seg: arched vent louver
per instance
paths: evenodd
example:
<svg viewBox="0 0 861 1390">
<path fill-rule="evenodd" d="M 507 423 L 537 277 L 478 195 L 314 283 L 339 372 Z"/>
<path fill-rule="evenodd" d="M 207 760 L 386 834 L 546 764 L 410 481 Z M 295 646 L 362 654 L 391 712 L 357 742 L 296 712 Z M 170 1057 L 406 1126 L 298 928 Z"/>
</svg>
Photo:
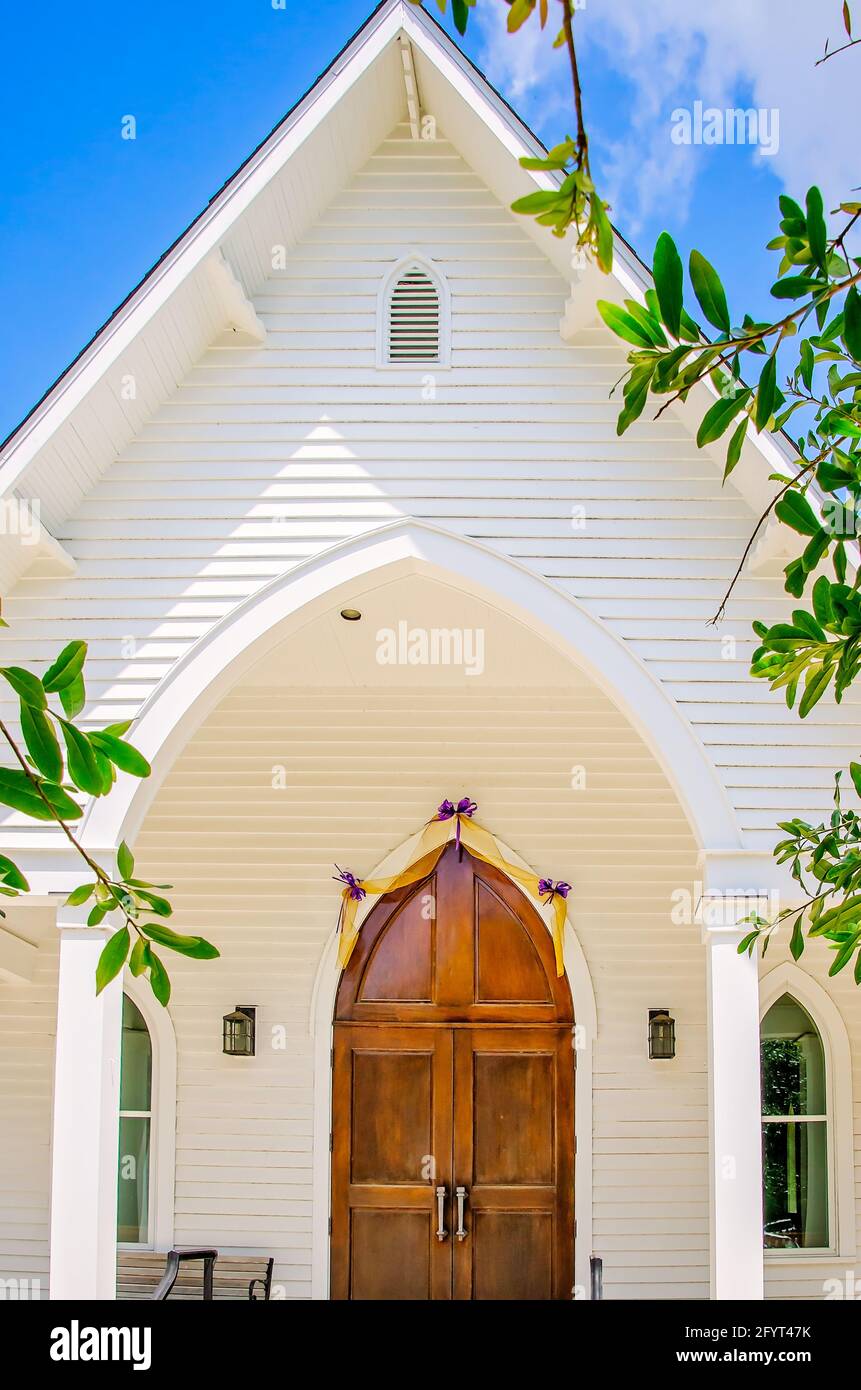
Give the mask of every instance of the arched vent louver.
<svg viewBox="0 0 861 1390">
<path fill-rule="evenodd" d="M 386 355 L 389 363 L 437 363 L 440 357 L 441 308 L 439 290 L 430 275 L 420 266 L 414 265 L 404 270 L 390 289 L 386 329 Z"/>
</svg>

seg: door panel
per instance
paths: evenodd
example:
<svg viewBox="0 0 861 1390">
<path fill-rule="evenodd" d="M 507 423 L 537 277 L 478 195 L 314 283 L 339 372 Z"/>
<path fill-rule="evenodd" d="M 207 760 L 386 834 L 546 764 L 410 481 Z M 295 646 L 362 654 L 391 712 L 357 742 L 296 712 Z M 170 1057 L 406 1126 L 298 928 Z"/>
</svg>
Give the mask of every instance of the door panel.
<svg viewBox="0 0 861 1390">
<path fill-rule="evenodd" d="M 454 1243 L 453 1298 L 570 1299 L 573 1282 L 573 1104 L 574 1065 L 571 1028 L 509 1028 L 493 1025 L 457 1030 L 454 1040 L 453 1184 L 466 1187 L 466 1237 Z"/>
<path fill-rule="evenodd" d="M 340 985 L 335 1014 L 333 1068 L 331 1291 L 334 1299 L 569 1299 L 573 1280 L 573 1009 L 567 979 L 557 979 L 552 941 L 543 921 L 519 889 L 499 872 L 451 846 L 424 881 L 384 897 L 368 916 Z M 457 1240 L 456 1186 L 465 1188 L 464 1239 Z M 444 1240 L 438 1240 L 437 1187 L 444 1187 Z"/>
<path fill-rule="evenodd" d="M 333 1089 L 334 1114 L 340 1117 L 333 1129 L 332 1188 L 331 1294 L 333 1299 L 431 1299 L 451 1297 L 451 1243 L 437 1241 L 436 1171 L 442 1154 L 444 1167 L 449 1168 L 452 1139 L 452 1037 L 450 1029 L 419 1029 L 337 1024 L 335 1030 Z"/>
</svg>

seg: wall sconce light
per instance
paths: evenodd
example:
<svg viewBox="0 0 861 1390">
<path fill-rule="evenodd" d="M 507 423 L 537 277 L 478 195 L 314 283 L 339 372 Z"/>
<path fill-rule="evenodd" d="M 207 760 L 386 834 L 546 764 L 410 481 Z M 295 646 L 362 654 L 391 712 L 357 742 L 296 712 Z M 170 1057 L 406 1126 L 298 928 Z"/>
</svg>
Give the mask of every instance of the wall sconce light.
<svg viewBox="0 0 861 1390">
<path fill-rule="evenodd" d="M 223 1017 L 223 1053 L 232 1056 L 255 1056 L 256 1006 L 236 1006 L 235 1010 Z"/>
<path fill-rule="evenodd" d="M 649 1010 L 649 1058 L 653 1060 L 660 1060 L 671 1059 L 675 1057 L 675 1021 L 670 1015 L 666 1008 Z"/>
</svg>

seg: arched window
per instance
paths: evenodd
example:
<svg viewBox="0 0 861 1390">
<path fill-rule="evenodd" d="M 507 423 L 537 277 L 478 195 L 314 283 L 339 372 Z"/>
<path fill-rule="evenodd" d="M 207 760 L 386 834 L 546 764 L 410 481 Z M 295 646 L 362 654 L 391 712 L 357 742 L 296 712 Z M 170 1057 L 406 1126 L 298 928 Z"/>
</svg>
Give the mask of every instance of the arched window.
<svg viewBox="0 0 861 1390">
<path fill-rule="evenodd" d="M 132 999 L 125 993 L 123 999 L 120 1095 L 117 1241 L 122 1244 L 147 1245 L 151 1243 L 150 1212 L 152 1121 L 153 1054 L 150 1034 L 142 1014 Z"/>
<path fill-rule="evenodd" d="M 828 1250 L 831 1244 L 831 1155 L 826 1058 L 822 1037 L 808 1011 L 791 995 L 785 992 L 768 1009 L 761 1024 L 762 1129 L 764 1205 L 764 1248 L 771 1250 Z"/>
<path fill-rule="evenodd" d="M 378 366 L 447 366 L 448 342 L 448 303 L 444 285 L 433 269 L 420 258 L 413 258 L 397 266 L 385 284 L 380 307 L 378 341 Z"/>
</svg>

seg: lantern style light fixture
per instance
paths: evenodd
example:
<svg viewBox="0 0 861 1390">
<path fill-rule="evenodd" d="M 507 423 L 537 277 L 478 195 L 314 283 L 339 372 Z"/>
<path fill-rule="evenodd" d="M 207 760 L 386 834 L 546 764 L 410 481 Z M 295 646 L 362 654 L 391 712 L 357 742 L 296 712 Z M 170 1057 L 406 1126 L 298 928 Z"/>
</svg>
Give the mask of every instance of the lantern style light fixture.
<svg viewBox="0 0 861 1390">
<path fill-rule="evenodd" d="M 675 1057 L 675 1021 L 670 1015 L 666 1008 L 649 1010 L 649 1058 L 653 1060 L 667 1060 Z"/>
<path fill-rule="evenodd" d="M 256 1006 L 243 1006 L 237 1005 L 234 1011 L 223 1016 L 223 1053 L 232 1056 L 255 1056 L 256 1016 Z"/>
</svg>

